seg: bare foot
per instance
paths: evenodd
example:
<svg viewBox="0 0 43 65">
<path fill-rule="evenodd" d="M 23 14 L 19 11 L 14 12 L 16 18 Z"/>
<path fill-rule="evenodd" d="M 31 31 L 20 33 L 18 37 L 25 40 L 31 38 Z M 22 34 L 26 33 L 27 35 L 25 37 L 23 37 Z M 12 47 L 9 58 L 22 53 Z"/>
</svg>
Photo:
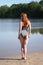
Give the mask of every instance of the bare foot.
<svg viewBox="0 0 43 65">
<path fill-rule="evenodd" d="M 26 60 L 26 57 L 23 59 Z"/>
<path fill-rule="evenodd" d="M 26 57 L 22 57 L 23 60 L 26 60 Z"/>
</svg>

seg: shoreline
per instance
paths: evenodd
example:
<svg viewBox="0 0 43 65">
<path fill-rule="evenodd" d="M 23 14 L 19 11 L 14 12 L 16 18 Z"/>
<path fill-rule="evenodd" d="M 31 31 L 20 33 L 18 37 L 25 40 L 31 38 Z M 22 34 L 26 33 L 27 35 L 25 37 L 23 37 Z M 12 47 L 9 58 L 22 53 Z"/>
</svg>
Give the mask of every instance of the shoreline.
<svg viewBox="0 0 43 65">
<path fill-rule="evenodd" d="M 5 57 L 7 58 L 0 58 L 0 65 L 18 65 L 16 64 L 21 65 L 43 65 L 43 52 L 36 52 L 34 53 L 30 53 L 27 55 L 27 59 L 25 60 L 21 60 L 21 55 L 19 56 L 20 55 L 16 56 L 8 57 L 9 58 Z"/>
</svg>

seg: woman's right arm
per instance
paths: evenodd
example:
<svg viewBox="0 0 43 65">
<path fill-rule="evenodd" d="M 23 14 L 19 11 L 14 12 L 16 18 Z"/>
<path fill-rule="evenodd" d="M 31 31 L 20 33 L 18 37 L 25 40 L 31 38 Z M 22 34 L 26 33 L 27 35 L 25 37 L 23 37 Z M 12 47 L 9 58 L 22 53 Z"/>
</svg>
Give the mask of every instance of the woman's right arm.
<svg viewBox="0 0 43 65">
<path fill-rule="evenodd" d="M 20 32 L 22 29 L 22 22 L 20 22 L 19 25 L 18 37 L 19 40 L 20 38 Z"/>
</svg>

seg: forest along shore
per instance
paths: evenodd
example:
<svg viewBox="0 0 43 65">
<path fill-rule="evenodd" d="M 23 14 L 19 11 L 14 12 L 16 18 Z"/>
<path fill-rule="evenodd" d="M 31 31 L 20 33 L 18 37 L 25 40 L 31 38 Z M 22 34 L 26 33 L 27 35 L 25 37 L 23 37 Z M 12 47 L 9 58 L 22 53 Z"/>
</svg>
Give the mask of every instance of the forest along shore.
<svg viewBox="0 0 43 65">
<path fill-rule="evenodd" d="M 20 14 L 23 12 L 27 13 L 28 17 L 34 19 L 36 19 L 40 18 L 38 19 L 42 18 L 43 20 L 43 0 L 42 0 L 38 2 L 36 2 L 32 1 L 32 2 L 24 4 L 12 4 L 10 7 L 6 5 L 0 6 L 0 18 L 20 18 Z"/>
</svg>

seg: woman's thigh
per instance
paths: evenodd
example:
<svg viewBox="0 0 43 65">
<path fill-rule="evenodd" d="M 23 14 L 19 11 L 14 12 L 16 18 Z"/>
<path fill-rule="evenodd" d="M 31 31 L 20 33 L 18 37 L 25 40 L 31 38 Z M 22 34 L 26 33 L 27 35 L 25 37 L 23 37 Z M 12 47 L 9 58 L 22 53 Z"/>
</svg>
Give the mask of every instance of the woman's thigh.
<svg viewBox="0 0 43 65">
<path fill-rule="evenodd" d="M 29 38 L 25 39 L 21 36 L 20 37 L 20 43 L 23 45 L 27 44 L 29 40 Z"/>
<path fill-rule="evenodd" d="M 20 43 L 23 43 L 23 38 L 24 37 L 20 36 Z"/>
</svg>

